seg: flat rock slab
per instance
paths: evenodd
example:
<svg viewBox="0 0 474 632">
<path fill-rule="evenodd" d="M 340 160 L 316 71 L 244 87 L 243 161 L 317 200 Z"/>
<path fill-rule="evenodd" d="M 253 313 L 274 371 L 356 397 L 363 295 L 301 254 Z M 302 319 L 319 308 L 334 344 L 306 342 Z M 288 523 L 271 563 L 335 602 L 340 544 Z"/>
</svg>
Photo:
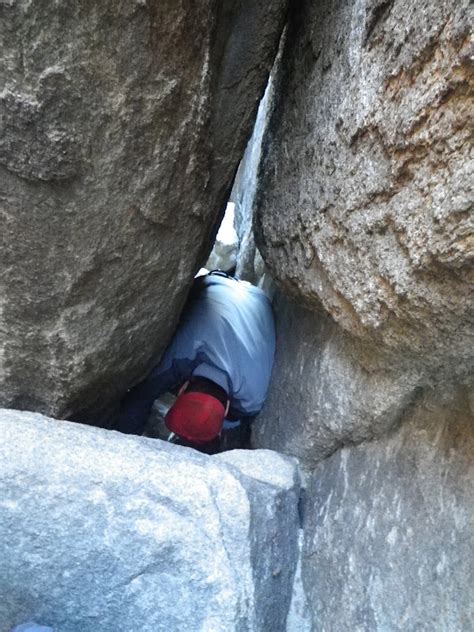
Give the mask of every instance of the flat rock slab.
<svg viewBox="0 0 474 632">
<path fill-rule="evenodd" d="M 6 410 L 0 411 L 0 547 L 3 553 L 0 568 L 0 630 L 7 630 L 29 619 L 53 627 L 56 632 L 176 631 L 284 630 L 297 557 L 299 478 L 295 460 L 264 450 L 231 453 L 214 458 L 157 440 L 133 437 L 88 426 L 52 420 L 38 414 Z"/>
</svg>

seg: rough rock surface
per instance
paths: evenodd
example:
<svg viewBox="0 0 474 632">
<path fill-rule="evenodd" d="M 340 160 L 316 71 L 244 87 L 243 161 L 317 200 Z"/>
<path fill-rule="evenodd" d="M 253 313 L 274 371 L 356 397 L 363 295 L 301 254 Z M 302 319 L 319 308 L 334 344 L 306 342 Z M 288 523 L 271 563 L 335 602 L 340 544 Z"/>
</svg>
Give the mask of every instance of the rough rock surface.
<svg viewBox="0 0 474 632">
<path fill-rule="evenodd" d="M 466 372 L 472 365 L 472 259 L 474 255 L 472 200 L 473 169 L 470 115 L 472 111 L 472 72 L 469 66 L 472 7 L 468 1 L 437 0 L 411 3 L 409 10 L 403 0 L 326 0 L 318 3 L 305 0 L 293 5 L 275 91 L 277 96 L 264 149 L 263 176 L 259 184 L 258 245 L 273 275 L 308 304 L 322 304 L 343 328 L 365 341 L 424 360 L 430 367 L 442 367 L 447 374 Z"/>
<path fill-rule="evenodd" d="M 191 8 L 181 3 L 131 0 L 84 3 L 39 1 L 0 3 L 0 35 L 2 64 L 0 72 L 0 219 L 2 283 L 0 297 L 0 405 L 37 410 L 61 417 L 73 415 L 85 418 L 140 379 L 167 342 L 194 274 L 209 252 L 215 225 L 252 126 L 252 121 L 274 57 L 285 16 L 285 0 L 274 2 L 201 2 Z"/>
<path fill-rule="evenodd" d="M 357 443 L 383 434 L 403 419 L 413 401 L 417 398 L 425 377 L 417 368 L 409 363 L 386 365 L 372 356 L 367 361 L 368 369 L 362 361 L 365 351 L 364 347 L 354 342 L 327 314 L 321 307 L 318 311 L 299 306 L 279 292 L 274 303 L 278 344 L 267 401 L 253 428 L 253 442 L 255 446 L 273 449 L 298 457 L 306 468 L 312 469 L 318 461 L 348 443 Z"/>
<path fill-rule="evenodd" d="M 465 393 L 457 393 L 452 401 L 440 402 L 432 395 L 421 402 L 408 421 L 394 434 L 364 445 L 344 448 L 320 463 L 313 476 L 306 503 L 305 540 L 302 565 L 304 586 L 312 607 L 314 631 L 363 632 L 402 632 L 413 630 L 440 632 L 470 630 L 474 628 L 474 615 L 472 597 L 473 574 L 472 553 L 474 546 L 474 495 L 472 489 L 474 470 L 474 406 L 470 408 Z"/>
<path fill-rule="evenodd" d="M 251 529 L 249 536 L 251 543 L 251 560 L 255 590 L 255 622 L 252 629 L 264 631 L 273 630 L 287 630 L 287 620 L 293 595 L 295 574 L 299 555 L 299 509 L 300 479 L 295 460 L 268 450 L 249 451 L 245 450 L 233 450 L 218 455 L 214 458 L 234 466 L 243 474 L 262 484 L 245 485 L 250 501 L 252 514 Z"/>
<path fill-rule="evenodd" d="M 286 632 L 312 632 L 312 621 L 311 610 L 304 587 L 302 583 L 302 567 L 301 569 L 302 556 L 300 555 L 298 560 L 293 587 L 293 591 L 292 598 L 286 624 Z M 301 529 L 299 533 L 299 545 L 301 550 L 303 542 L 303 530 Z"/>
<path fill-rule="evenodd" d="M 48 419 L 37 414 L 3 410 L 0 417 L 0 548 L 3 554 L 0 566 L 0 629 L 6 630 L 23 621 L 35 620 L 62 632 L 116 632 L 122 630 L 153 632 L 176 630 L 254 631 L 284 630 L 297 557 L 299 478 L 294 460 L 266 451 L 229 453 L 216 458 L 154 440 L 127 436 L 110 431 Z"/>
</svg>

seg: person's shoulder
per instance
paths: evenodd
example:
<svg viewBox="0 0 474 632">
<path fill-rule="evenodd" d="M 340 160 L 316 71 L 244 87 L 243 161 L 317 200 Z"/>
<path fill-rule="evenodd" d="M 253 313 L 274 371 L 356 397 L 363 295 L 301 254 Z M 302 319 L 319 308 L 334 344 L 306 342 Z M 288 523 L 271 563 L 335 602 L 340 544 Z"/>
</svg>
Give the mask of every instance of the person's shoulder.
<svg viewBox="0 0 474 632">
<path fill-rule="evenodd" d="M 253 291 L 261 292 L 257 287 L 246 281 L 244 281 L 234 277 L 210 274 L 206 277 L 208 286 L 213 284 L 221 287 L 230 292 L 240 293 L 255 292 Z"/>
<path fill-rule="evenodd" d="M 214 286 L 232 289 L 238 281 L 234 278 L 229 276 L 225 276 L 222 274 L 209 273 L 198 278 L 201 284 L 206 287 Z"/>
<path fill-rule="evenodd" d="M 248 296 L 257 297 L 265 302 L 271 302 L 268 296 L 263 290 L 247 281 L 233 277 L 210 273 L 204 276 L 199 277 L 200 285 L 201 288 L 208 288 L 212 287 L 217 288 L 220 293 L 228 295 L 229 298 L 236 297 L 243 297 Z"/>
</svg>

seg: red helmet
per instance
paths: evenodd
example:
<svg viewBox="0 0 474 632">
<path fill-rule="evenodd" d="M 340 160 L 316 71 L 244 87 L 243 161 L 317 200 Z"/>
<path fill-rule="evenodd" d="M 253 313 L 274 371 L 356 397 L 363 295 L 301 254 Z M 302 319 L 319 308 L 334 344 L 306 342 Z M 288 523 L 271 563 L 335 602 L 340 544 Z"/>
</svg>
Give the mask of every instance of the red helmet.
<svg viewBox="0 0 474 632">
<path fill-rule="evenodd" d="M 217 398 L 205 393 L 194 391 L 190 391 L 179 395 L 174 404 L 169 410 L 165 418 L 165 423 L 168 429 L 180 437 L 190 442 L 198 444 L 212 441 L 220 433 L 225 416 L 225 407 Z"/>
</svg>

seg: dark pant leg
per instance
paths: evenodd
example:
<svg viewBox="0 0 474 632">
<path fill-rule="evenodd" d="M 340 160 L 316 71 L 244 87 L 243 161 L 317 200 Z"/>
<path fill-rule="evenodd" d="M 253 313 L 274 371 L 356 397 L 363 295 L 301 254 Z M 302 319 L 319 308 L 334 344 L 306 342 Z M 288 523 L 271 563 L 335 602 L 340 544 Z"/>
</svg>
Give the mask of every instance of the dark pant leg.
<svg viewBox="0 0 474 632">
<path fill-rule="evenodd" d="M 249 416 L 247 417 L 242 417 L 238 426 L 234 428 L 223 429 L 221 436 L 221 450 L 222 452 L 234 449 L 251 449 L 251 424 L 255 417 L 256 416 Z"/>
<path fill-rule="evenodd" d="M 124 397 L 121 402 L 117 420 L 113 428 L 120 432 L 128 434 L 142 435 L 154 401 L 156 396 L 154 385 L 151 381 L 145 380 L 130 390 Z"/>
<path fill-rule="evenodd" d="M 254 415 L 250 417 L 246 417 L 241 420 L 240 431 L 240 441 L 242 449 L 251 449 L 251 425 L 255 417 Z"/>
</svg>

